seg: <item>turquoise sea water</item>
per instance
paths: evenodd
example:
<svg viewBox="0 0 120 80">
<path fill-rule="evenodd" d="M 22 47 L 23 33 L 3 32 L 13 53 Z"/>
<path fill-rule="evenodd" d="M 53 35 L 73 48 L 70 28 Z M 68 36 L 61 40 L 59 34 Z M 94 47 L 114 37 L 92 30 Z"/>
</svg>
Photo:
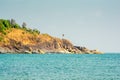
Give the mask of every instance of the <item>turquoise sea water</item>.
<svg viewBox="0 0 120 80">
<path fill-rule="evenodd" d="M 38 54 L 0 54 L 0 80 L 120 80 L 120 54 L 98 54 L 100 55 L 92 54 L 84 54 L 80 55 L 76 54 L 46 54 L 42 55 Z"/>
</svg>

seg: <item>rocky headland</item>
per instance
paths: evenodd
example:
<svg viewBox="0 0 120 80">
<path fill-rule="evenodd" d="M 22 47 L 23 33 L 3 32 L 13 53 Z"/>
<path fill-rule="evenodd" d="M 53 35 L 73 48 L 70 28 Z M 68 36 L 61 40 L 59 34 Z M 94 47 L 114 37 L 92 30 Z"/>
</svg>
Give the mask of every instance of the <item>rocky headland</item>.
<svg viewBox="0 0 120 80">
<path fill-rule="evenodd" d="M 103 53 L 98 50 L 90 50 L 85 47 L 77 46 L 73 45 L 70 41 L 66 39 L 62 39 L 50 36 L 49 34 L 45 34 L 39 33 L 41 32 L 36 29 L 30 29 L 26 27 L 26 23 L 22 23 L 24 24 L 21 26 L 18 25 L 13 19 L 9 20 L 0 19 L 0 53 L 18 53 L 22 54 L 20 53 L 33 54 L 37 54 L 54 53 L 58 53 L 75 54 L 99 54 Z"/>
</svg>

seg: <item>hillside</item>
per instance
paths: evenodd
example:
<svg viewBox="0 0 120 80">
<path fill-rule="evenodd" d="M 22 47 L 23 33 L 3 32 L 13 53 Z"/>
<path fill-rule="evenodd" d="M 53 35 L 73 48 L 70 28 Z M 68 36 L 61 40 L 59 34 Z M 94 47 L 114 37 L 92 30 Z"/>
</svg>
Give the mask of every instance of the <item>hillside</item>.
<svg viewBox="0 0 120 80">
<path fill-rule="evenodd" d="M 30 29 L 26 27 L 26 23 L 22 23 L 24 24 L 21 26 L 16 23 L 14 19 L 8 20 L 0 19 L 0 53 L 30 53 L 28 54 L 33 53 L 56 53 L 54 52 L 63 53 L 81 53 L 79 54 L 86 53 L 93 53 L 98 54 L 96 53 L 101 53 L 100 51 L 96 50 L 90 50 L 84 47 L 74 46 L 69 40 L 63 39 L 58 38 L 50 36 L 49 34 L 41 34 L 39 30 L 35 29 Z"/>
</svg>

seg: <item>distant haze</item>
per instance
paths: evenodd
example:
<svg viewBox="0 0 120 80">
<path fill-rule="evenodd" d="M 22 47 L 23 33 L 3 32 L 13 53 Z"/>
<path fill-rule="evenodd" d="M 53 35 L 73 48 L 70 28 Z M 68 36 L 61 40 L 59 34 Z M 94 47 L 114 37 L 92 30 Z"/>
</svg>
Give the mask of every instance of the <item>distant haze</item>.
<svg viewBox="0 0 120 80">
<path fill-rule="evenodd" d="M 87 47 L 91 49 L 98 49 L 105 52 L 120 52 L 120 0 L 0 0 L 0 18 L 6 19 L 10 19 L 12 18 L 16 20 L 16 22 L 22 25 L 23 22 L 26 22 L 28 27 L 32 28 L 36 28 L 40 30 L 42 34 L 43 33 L 47 33 L 53 36 L 57 37 L 62 38 L 62 34 L 64 34 L 64 38 L 66 38 L 70 40 L 73 44 Z"/>
</svg>

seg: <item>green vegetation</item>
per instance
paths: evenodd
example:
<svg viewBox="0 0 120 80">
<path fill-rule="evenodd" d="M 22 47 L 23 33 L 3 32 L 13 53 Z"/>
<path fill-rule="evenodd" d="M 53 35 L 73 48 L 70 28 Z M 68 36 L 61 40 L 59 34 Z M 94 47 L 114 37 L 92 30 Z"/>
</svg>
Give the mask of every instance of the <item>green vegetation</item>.
<svg viewBox="0 0 120 80">
<path fill-rule="evenodd" d="M 41 35 L 48 37 L 51 37 L 49 34 L 45 33 Z"/>
<path fill-rule="evenodd" d="M 11 19 L 11 21 L 9 20 L 0 19 L 0 32 L 3 32 L 1 33 L 6 34 L 5 30 L 12 28 L 20 28 L 20 26 L 14 21 L 16 20 Z"/>
<path fill-rule="evenodd" d="M 22 28 L 23 29 L 32 34 L 40 34 L 40 31 L 36 29 L 32 29 L 25 27 L 28 25 L 24 22 L 23 21 Z"/>
<path fill-rule="evenodd" d="M 4 40 L 3 39 L 2 35 L 1 37 L 0 35 L 0 41 Z"/>
<path fill-rule="evenodd" d="M 25 27 L 28 25 L 24 22 L 23 21 L 22 27 L 16 23 L 17 22 L 13 19 L 9 20 L 0 19 L 0 32 L 4 34 L 5 35 L 6 34 L 6 30 L 10 29 L 11 28 L 23 29 L 24 30 L 32 34 L 40 34 L 40 31 L 36 29 L 32 29 Z"/>
<path fill-rule="evenodd" d="M 35 33 L 40 34 L 40 31 L 36 29 L 33 29 L 34 34 Z"/>
</svg>

